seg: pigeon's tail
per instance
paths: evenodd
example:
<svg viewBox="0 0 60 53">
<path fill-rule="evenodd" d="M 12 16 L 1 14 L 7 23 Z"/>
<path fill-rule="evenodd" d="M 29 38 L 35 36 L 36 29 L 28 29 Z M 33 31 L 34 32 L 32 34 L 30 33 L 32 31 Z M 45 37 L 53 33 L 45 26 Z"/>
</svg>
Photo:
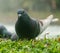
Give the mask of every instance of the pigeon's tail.
<svg viewBox="0 0 60 53">
<path fill-rule="evenodd" d="M 46 18 L 48 19 L 40 20 L 39 24 L 40 22 L 40 26 L 41 30 L 39 31 L 43 32 L 47 27 L 48 26 L 49 26 L 53 19 L 53 15 L 51 15 Z"/>
<path fill-rule="evenodd" d="M 57 18 L 55 18 L 51 21 L 54 22 L 59 21 L 59 19 Z"/>
<path fill-rule="evenodd" d="M 50 24 L 51 23 L 53 19 L 53 15 L 51 15 L 47 17 L 48 18 L 43 21 L 47 24 Z"/>
<path fill-rule="evenodd" d="M 53 19 L 53 15 L 51 15 L 47 17 L 48 20 L 51 20 L 51 22 L 56 22 L 56 21 L 59 21 L 59 19 L 58 18 L 55 18 Z M 52 20 L 51 19 L 52 19 Z"/>
</svg>

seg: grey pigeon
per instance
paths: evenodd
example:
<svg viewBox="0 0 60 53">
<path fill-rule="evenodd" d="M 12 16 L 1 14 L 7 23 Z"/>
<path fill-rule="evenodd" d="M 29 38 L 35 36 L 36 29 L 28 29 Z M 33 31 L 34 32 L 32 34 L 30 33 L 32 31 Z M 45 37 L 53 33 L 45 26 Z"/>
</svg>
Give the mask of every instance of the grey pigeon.
<svg viewBox="0 0 60 53">
<path fill-rule="evenodd" d="M 37 20 L 30 17 L 27 12 L 23 9 L 19 9 L 17 13 L 18 15 L 18 19 L 15 25 L 15 28 L 16 32 L 20 39 L 33 39 L 43 32 L 47 27 L 48 26 L 49 26 L 53 19 L 53 15 L 48 16 L 46 19 L 42 20 Z"/>
<path fill-rule="evenodd" d="M 10 38 L 12 35 L 12 33 L 7 30 L 4 25 L 0 24 L 0 38 Z"/>
<path fill-rule="evenodd" d="M 14 41 L 19 39 L 17 35 L 17 34 L 14 33 L 11 37 L 11 40 Z"/>
</svg>

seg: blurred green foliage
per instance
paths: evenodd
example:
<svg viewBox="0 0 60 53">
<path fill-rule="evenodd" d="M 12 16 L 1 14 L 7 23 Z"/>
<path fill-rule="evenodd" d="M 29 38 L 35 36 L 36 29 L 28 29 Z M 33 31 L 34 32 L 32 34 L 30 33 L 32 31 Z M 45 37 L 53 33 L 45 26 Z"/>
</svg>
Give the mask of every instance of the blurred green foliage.
<svg viewBox="0 0 60 53">
<path fill-rule="evenodd" d="M 41 19 L 39 18 L 45 18 L 51 14 L 55 15 L 53 16 L 59 18 L 60 18 L 60 14 L 59 16 L 60 12 L 57 10 L 60 9 L 60 0 L 0 0 L 0 23 L 5 23 L 5 22 L 9 24 L 17 22 L 15 21 L 17 18 L 17 10 L 21 8 L 24 8 L 28 13 L 31 17 L 37 18 Z M 2 18 L 7 18 L 5 19 Z M 9 20 L 6 20 L 7 19 Z"/>
<path fill-rule="evenodd" d="M 56 0 L 58 10 L 59 8 L 60 10 L 60 0 Z"/>
<path fill-rule="evenodd" d="M 56 5 L 59 10 L 60 6 L 60 0 L 0 0 L 0 11 L 6 12 L 4 11 L 8 12 L 6 11 L 15 11 L 20 8 L 23 8 L 27 10 L 35 10 L 40 11 L 43 10 L 41 11 L 46 10 L 50 10 L 54 7 L 51 6 Z M 55 2 L 56 2 L 56 4 L 51 4 Z"/>
<path fill-rule="evenodd" d="M 60 53 L 60 38 L 55 38 L 57 39 L 47 39 L 35 40 L 31 40 L 27 41 L 29 40 L 25 40 L 13 41 L 4 39 L 0 39 L 0 53 Z"/>
</svg>

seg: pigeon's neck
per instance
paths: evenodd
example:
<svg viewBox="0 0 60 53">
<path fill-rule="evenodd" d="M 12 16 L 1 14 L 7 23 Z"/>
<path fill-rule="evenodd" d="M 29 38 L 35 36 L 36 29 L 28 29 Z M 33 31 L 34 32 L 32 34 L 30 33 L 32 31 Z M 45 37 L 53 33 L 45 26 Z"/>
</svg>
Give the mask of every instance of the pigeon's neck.
<svg viewBox="0 0 60 53">
<path fill-rule="evenodd" d="M 31 20 L 29 16 L 30 15 L 24 14 L 19 18 L 19 20 L 24 21 L 30 22 L 29 21 Z"/>
</svg>

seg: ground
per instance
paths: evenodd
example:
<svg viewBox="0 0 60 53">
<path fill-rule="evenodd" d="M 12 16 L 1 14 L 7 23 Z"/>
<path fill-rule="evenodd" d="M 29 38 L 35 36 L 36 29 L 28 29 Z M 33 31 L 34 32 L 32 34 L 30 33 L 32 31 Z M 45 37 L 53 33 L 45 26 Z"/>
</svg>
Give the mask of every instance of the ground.
<svg viewBox="0 0 60 53">
<path fill-rule="evenodd" d="M 59 37 L 55 39 L 46 39 L 46 38 L 39 40 L 25 40 L 11 41 L 9 38 L 8 40 L 4 39 L 0 39 L 0 53 L 60 53 L 60 38 Z"/>
</svg>

